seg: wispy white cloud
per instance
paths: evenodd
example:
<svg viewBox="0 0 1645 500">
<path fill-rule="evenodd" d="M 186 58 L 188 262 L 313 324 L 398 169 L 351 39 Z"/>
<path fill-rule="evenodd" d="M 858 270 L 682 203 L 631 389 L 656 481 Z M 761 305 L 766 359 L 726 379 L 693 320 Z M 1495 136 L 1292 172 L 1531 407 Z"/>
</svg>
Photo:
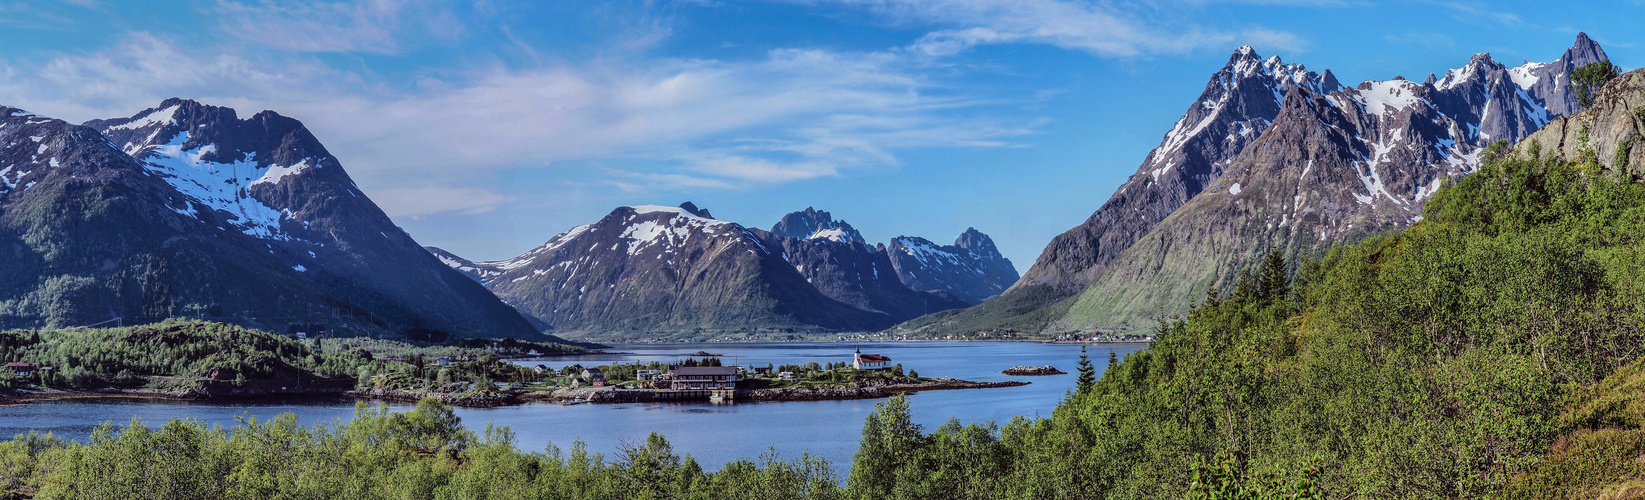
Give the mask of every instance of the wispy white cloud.
<svg viewBox="0 0 1645 500">
<path fill-rule="evenodd" d="M 262 0 L 255 3 L 219 0 L 213 12 L 221 21 L 226 32 L 252 43 L 276 49 L 303 52 L 354 52 L 388 54 L 400 52 L 406 45 L 434 39 L 449 39 L 460 35 L 466 26 L 449 2 L 441 0 L 376 0 L 350 1 Z"/>
<path fill-rule="evenodd" d="M 1465 22 L 1480 24 L 1495 25 L 1505 27 L 1519 27 L 1525 25 L 1525 21 L 1518 15 L 1502 9 L 1498 6 L 1479 2 L 1462 0 L 1437 0 L 1430 3 L 1449 10 L 1453 18 Z"/>
<path fill-rule="evenodd" d="M 782 49 L 748 61 L 657 59 L 641 61 L 605 60 L 519 69 L 495 66 L 442 80 L 427 81 L 413 90 L 385 90 L 367 77 L 303 58 L 185 50 L 157 35 L 135 34 L 119 45 L 95 54 L 63 54 L 39 64 L 0 61 L 0 93 L 28 110 L 75 120 L 127 115 L 175 95 L 234 107 L 246 114 L 269 108 L 303 120 L 391 215 L 423 216 L 441 212 L 474 213 L 493 209 L 509 200 L 486 184 L 502 172 L 523 168 L 587 168 L 588 162 L 614 161 L 624 167 L 605 171 L 606 184 L 626 189 L 748 188 L 839 175 L 854 169 L 896 167 L 898 151 L 923 147 L 1004 147 L 1036 126 L 965 116 L 964 111 L 990 102 L 940 88 L 921 73 L 922 66 L 906 53 Z M 442 188 L 441 203 L 427 203 Z"/>
<path fill-rule="evenodd" d="M 868 9 L 894 22 L 939 26 L 910 46 L 914 51 L 934 56 L 949 56 L 978 45 L 1009 43 L 1035 43 L 1082 51 L 1105 57 L 1131 57 L 1158 54 L 1177 54 L 1204 48 L 1226 49 L 1228 45 L 1258 42 L 1271 49 L 1297 51 L 1302 47 L 1296 35 L 1268 28 L 1218 29 L 1162 23 L 1158 25 L 1109 3 L 1072 0 L 809 0 L 809 3 L 836 3 Z"/>
</svg>

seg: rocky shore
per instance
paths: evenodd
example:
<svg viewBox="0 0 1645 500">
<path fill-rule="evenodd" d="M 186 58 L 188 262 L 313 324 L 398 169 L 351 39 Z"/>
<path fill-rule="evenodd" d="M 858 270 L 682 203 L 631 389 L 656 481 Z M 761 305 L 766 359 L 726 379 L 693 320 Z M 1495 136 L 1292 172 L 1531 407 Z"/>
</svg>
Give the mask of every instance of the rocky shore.
<svg viewBox="0 0 1645 500">
<path fill-rule="evenodd" d="M 1066 374 L 1066 372 L 1061 371 L 1049 365 L 1042 365 L 1040 366 L 1015 366 L 1005 370 L 1001 373 L 1014 376 L 1034 376 L 1057 375 Z"/>
</svg>

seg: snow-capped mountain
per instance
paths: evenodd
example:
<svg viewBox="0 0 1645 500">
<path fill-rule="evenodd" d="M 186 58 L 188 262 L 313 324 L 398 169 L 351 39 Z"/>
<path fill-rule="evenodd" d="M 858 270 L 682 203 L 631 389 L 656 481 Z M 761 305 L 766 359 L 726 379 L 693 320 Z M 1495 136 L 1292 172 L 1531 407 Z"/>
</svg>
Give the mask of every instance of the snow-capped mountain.
<svg viewBox="0 0 1645 500">
<path fill-rule="evenodd" d="M 771 230 L 772 234 L 804 240 L 823 239 L 839 242 L 849 243 L 853 242 L 867 244 L 860 233 L 843 220 L 835 221 L 829 212 L 815 210 L 812 206 L 802 211 L 786 214 Z"/>
<path fill-rule="evenodd" d="M 429 249 L 449 265 L 470 274 L 507 301 L 558 331 L 613 338 L 663 334 L 690 338 L 711 333 L 747 333 L 789 330 L 860 331 L 878 329 L 923 314 L 965 305 L 949 296 L 916 292 L 902 285 L 885 253 L 857 241 L 840 241 L 848 226 L 813 227 L 807 234 L 840 230 L 812 238 L 794 238 L 711 218 L 709 212 L 687 202 L 680 207 L 652 206 L 619 207 L 594 224 L 574 227 L 517 258 L 491 262 L 472 262 L 436 249 Z M 812 211 L 820 220 L 830 220 L 826 213 Z"/>
<path fill-rule="evenodd" d="M 1460 178 L 1478 169 L 1480 152 L 1493 141 L 1517 142 L 1557 118 L 1544 104 L 1564 100 L 1564 86 L 1549 90 L 1492 60 L 1488 54 L 1476 54 L 1462 67 L 1421 83 L 1400 79 L 1364 82 L 1355 88 L 1324 95 L 1307 92 L 1291 92 L 1273 125 L 1230 164 L 1224 173 L 1204 191 L 1115 258 L 1070 307 L 1065 319 L 1052 325 L 1054 329 L 1126 328 L 1148 323 L 1159 310 L 1181 311 L 1208 286 L 1229 287 L 1239 271 L 1253 265 L 1269 249 L 1283 250 L 1291 261 L 1320 255 L 1333 244 L 1347 243 L 1419 221 L 1422 208 L 1446 180 Z M 1584 34 L 1562 59 L 1576 66 L 1593 62 L 1583 55 L 1605 56 Z M 1561 73 L 1538 78 L 1569 79 Z M 1559 67 L 1564 62 L 1534 67 Z"/>
<path fill-rule="evenodd" d="M 1139 168 L 1085 223 L 1056 237 L 1014 287 L 1048 286 L 1065 295 L 1081 290 L 1113 257 L 1220 176 L 1232 159 L 1261 135 L 1278 114 L 1285 94 L 1292 88 L 1302 88 L 1314 93 L 1329 93 L 1342 88 L 1329 69 L 1322 74 L 1310 71 L 1300 64 L 1285 64 L 1277 55 L 1264 59 L 1250 46 L 1242 46 L 1233 53 L 1225 66 L 1211 77 L 1200 97 L 1185 111 Z"/>
<path fill-rule="evenodd" d="M 1106 327 L 1143 322 L 1161 309 L 1175 310 L 1244 263 L 1254 249 L 1276 245 L 1305 252 L 1322 246 L 1303 243 L 1305 233 L 1319 242 L 1348 241 L 1392 225 L 1409 224 L 1445 178 L 1464 175 L 1477 167 L 1479 149 L 1498 140 L 1516 141 L 1575 107 L 1568 85 L 1570 70 L 1606 58 L 1602 49 L 1584 34 L 1554 63 L 1526 63 L 1510 69 L 1481 53 L 1459 68 L 1420 83 L 1404 80 L 1369 81 L 1343 90 L 1329 71 L 1316 76 L 1271 58 L 1263 62 L 1247 47 L 1240 47 L 1127 182 L 1083 224 L 1055 237 L 1025 276 L 1003 295 L 960 313 L 911 323 L 906 327 L 975 330 Z M 1246 199 L 1273 200 L 1275 210 L 1249 214 Z M 1259 217 L 1263 231 L 1235 230 L 1250 217 Z M 1275 134 L 1283 113 L 1298 121 Z M 1280 241 L 1270 240 L 1272 227 L 1290 228 Z M 1200 197 L 1209 197 L 1192 211 L 1186 208 Z"/>
<path fill-rule="evenodd" d="M 916 290 L 944 290 L 974 305 L 999 294 L 1018 280 L 1019 276 L 1011 262 L 999 253 L 990 237 L 973 228 L 968 228 L 950 245 L 938 245 L 922 237 L 898 236 L 886 247 L 900 280 L 910 288 Z"/>
<path fill-rule="evenodd" d="M 335 330 L 362 333 L 478 337 L 539 337 L 523 317 L 482 288 L 428 255 L 357 189 L 334 157 L 297 121 L 267 110 L 243 121 L 232 110 L 172 98 L 129 118 L 94 120 L 81 127 L 7 111 L 21 126 L 0 130 L 8 134 L 35 128 L 42 146 L 36 153 L 50 172 L 30 171 L 21 187 L 38 181 L 44 197 L 6 195 L 3 217 L 24 217 L 39 230 L 71 239 L 93 238 L 61 249 L 36 240 L 21 245 L 39 251 L 47 263 L 36 284 L 16 283 L 0 292 L 37 293 L 63 279 L 87 277 L 91 286 L 117 286 L 116 299 L 70 300 L 63 307 L 74 314 L 135 319 L 190 315 L 284 332 L 289 324 L 326 324 Z M 52 211 L 71 213 L 89 202 L 94 206 L 124 203 L 139 214 L 115 220 L 105 211 L 83 211 L 84 220 L 41 216 Z M 90 271 L 68 264 L 111 244 L 122 250 L 96 260 Z M 79 318 L 34 318 L 36 323 L 76 324 Z M 149 248 L 133 244 L 164 236 Z M 15 321 L 26 322 L 32 317 L 24 310 Z M 143 284 L 116 285 L 135 278 Z"/>
<path fill-rule="evenodd" d="M 855 229 L 843 221 L 834 221 L 829 212 L 808 208 L 804 211 L 788 213 L 773 228 L 774 246 L 780 246 L 782 257 L 812 285 L 828 297 L 864 310 L 881 312 L 902 321 L 928 313 L 964 307 L 969 304 L 946 290 L 916 290 L 904 285 L 884 245 L 869 246 Z"/>
</svg>

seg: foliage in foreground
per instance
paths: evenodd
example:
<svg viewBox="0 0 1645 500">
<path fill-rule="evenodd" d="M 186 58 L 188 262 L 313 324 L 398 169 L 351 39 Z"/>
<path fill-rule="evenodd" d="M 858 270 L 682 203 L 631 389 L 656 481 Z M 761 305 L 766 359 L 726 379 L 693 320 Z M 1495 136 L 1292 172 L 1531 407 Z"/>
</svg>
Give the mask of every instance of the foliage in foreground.
<svg viewBox="0 0 1645 500">
<path fill-rule="evenodd" d="M 1591 497 L 1645 491 L 1645 433 L 1637 364 L 1645 339 L 1645 187 L 1630 173 L 1542 157 L 1497 158 L 1427 202 L 1423 221 L 1399 233 L 1332 250 L 1323 260 L 1304 262 L 1292 281 L 1277 253 L 1227 295 L 1213 293 L 1185 317 L 1162 323 L 1153 347 L 1130 355 L 1041 421 L 1014 421 L 1002 428 L 949 425 L 927 436 L 894 420 L 868 425 L 901 430 L 893 444 L 878 452 L 867 437 L 852 470 L 852 486 L 887 492 L 886 498 L 1015 498 L 1316 497 Z"/>
<path fill-rule="evenodd" d="M 841 491 L 828 461 L 805 456 L 796 461 L 782 461 L 769 454 L 756 461 L 734 461 L 717 472 L 706 472 L 692 457 L 676 455 L 666 440 L 655 433 L 642 444 L 623 447 L 610 461 L 575 442 L 568 455 L 551 445 L 543 452 L 524 452 L 514 447 L 511 430 L 489 427 L 481 436 L 463 428 L 451 408 L 427 399 L 413 410 L 399 413 L 360 404 L 352 421 L 303 427 L 291 413 L 263 422 L 248 418 L 232 428 L 205 425 L 196 421 L 174 420 L 156 429 L 135 421 L 120 430 L 108 424 L 96 430 L 88 443 L 67 442 L 43 435 L 24 435 L 0 444 L 0 499 L 8 495 L 52 499 L 381 499 L 422 498 L 453 499 L 765 499 L 780 498 L 838 498 Z"/>
</svg>

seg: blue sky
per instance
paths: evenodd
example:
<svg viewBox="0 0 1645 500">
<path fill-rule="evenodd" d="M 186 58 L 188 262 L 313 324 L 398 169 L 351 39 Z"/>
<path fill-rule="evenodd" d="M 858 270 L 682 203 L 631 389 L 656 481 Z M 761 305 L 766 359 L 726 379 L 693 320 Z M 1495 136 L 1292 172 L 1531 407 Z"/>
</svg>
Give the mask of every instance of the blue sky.
<svg viewBox="0 0 1645 500">
<path fill-rule="evenodd" d="M 345 2 L 166 1 L 152 2 L 0 0 L 0 103 L 76 122 L 132 114 L 173 95 L 236 108 L 244 117 L 268 108 L 304 121 L 375 201 L 418 240 L 479 260 L 517 256 L 571 226 L 595 221 L 616 206 L 694 201 L 720 218 L 767 229 L 784 213 L 814 205 L 850 222 L 874 243 L 909 234 L 947 243 L 969 226 L 987 232 L 1020 270 L 1025 270 L 1052 237 L 1087 218 L 1136 167 L 1239 45 L 1320 71 L 1329 68 L 1346 84 L 1401 75 L 1414 80 L 1463 65 L 1477 51 L 1508 64 L 1555 59 L 1585 30 L 1625 69 L 1641 66 L 1645 5 L 1635 2 L 1476 2 L 1242 1 L 904 0 L 459 2 L 392 0 Z"/>
</svg>

